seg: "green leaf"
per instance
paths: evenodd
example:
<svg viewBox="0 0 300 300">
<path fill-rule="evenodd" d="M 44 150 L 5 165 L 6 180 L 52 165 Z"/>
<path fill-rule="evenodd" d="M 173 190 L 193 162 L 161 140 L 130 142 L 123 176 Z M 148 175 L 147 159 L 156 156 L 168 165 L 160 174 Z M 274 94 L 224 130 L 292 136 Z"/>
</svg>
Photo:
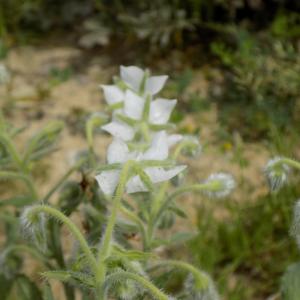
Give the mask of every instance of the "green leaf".
<svg viewBox="0 0 300 300">
<path fill-rule="evenodd" d="M 8 280 L 4 274 L 0 274 L 0 291 L 1 299 L 3 299 L 3 300 L 7 299 L 10 293 L 13 283 L 14 278 L 9 278 Z"/>
<path fill-rule="evenodd" d="M 299 300 L 300 298 L 300 263 L 295 263 L 288 267 L 287 271 L 285 273 L 282 278 L 281 283 L 281 289 L 282 299 L 285 300 Z"/>
<path fill-rule="evenodd" d="M 39 153 L 43 152 L 48 153 L 47 149 L 52 149 L 53 146 L 56 142 L 65 124 L 61 121 L 55 120 L 57 121 L 54 121 L 50 122 L 30 139 L 28 144 L 27 145 L 24 156 L 24 161 L 26 161 L 30 159 L 35 153 Z"/>
<path fill-rule="evenodd" d="M 24 275 L 19 275 L 15 281 L 17 289 L 18 300 L 42 300 L 42 295 L 40 291 L 37 287 L 29 278 Z"/>
<path fill-rule="evenodd" d="M 172 246 L 184 243 L 190 240 L 195 237 L 195 233 L 187 232 L 178 232 L 168 239 L 155 239 L 152 244 L 153 247 L 158 247 L 162 245 L 171 246 Z"/>
<path fill-rule="evenodd" d="M 117 245 L 114 245 L 113 248 L 113 254 L 123 258 L 126 258 L 130 260 L 139 260 L 137 261 L 143 260 L 147 260 L 151 258 L 155 258 L 157 256 L 153 253 L 144 252 L 137 250 L 130 250 L 124 249 Z"/>
<path fill-rule="evenodd" d="M 171 245 L 175 245 L 184 243 L 190 240 L 195 237 L 195 233 L 189 232 L 179 232 L 175 234 L 169 239 L 169 244 Z"/>
<path fill-rule="evenodd" d="M 83 199 L 84 193 L 79 183 L 74 181 L 68 181 L 70 182 L 66 182 L 60 192 L 59 201 L 59 206 L 61 211 L 63 211 L 66 216 L 68 216 L 75 210 L 76 210 L 82 199 Z"/>
<path fill-rule="evenodd" d="M 71 283 L 73 280 L 73 284 L 75 282 L 76 285 L 81 285 L 88 288 L 94 288 L 94 282 L 93 277 L 92 277 L 88 274 L 80 272 L 65 271 L 63 270 L 59 270 L 55 271 L 48 271 L 41 273 L 42 276 L 49 280 L 53 279 L 56 280 L 63 282 L 67 282 Z"/>
<path fill-rule="evenodd" d="M 6 199 L 0 200 L 0 207 L 7 206 L 21 207 L 21 208 L 27 205 L 31 205 L 34 200 L 29 196 L 20 195 L 18 196 L 13 197 Z"/>
<path fill-rule="evenodd" d="M 182 218 L 186 218 L 188 217 L 186 213 L 179 207 L 174 204 L 168 208 L 178 216 Z"/>
<path fill-rule="evenodd" d="M 53 296 L 51 287 L 49 283 L 47 282 L 45 282 L 43 286 L 43 300 L 54 300 L 54 296 Z"/>
<path fill-rule="evenodd" d="M 40 274 L 48 280 L 52 280 L 51 279 L 57 280 L 62 282 L 66 282 L 70 280 L 71 279 L 71 275 L 69 271 L 58 270 L 56 271 L 45 271 Z"/>
</svg>

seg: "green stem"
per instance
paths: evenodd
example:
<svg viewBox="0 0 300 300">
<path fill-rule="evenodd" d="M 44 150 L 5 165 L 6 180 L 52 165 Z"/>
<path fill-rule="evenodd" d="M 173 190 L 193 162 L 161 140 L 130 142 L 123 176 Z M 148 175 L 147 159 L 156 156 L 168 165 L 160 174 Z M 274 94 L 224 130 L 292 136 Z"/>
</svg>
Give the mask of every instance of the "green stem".
<svg viewBox="0 0 300 300">
<path fill-rule="evenodd" d="M 150 113 L 151 97 L 151 96 L 149 93 L 146 97 L 145 104 L 144 103 L 144 108 L 143 112 L 142 119 L 147 125 L 148 128 L 149 115 Z"/>
<path fill-rule="evenodd" d="M 94 128 L 97 127 L 101 126 L 104 122 L 105 124 L 105 120 L 104 116 L 101 116 L 98 114 L 95 115 L 91 116 L 87 122 L 86 121 L 85 131 L 89 149 L 89 157 L 91 164 L 95 164 L 94 141 Z"/>
<path fill-rule="evenodd" d="M 113 205 L 110 217 L 108 218 L 108 222 L 106 228 L 100 248 L 98 252 L 98 265 L 96 277 L 96 283 L 100 286 L 103 284 L 106 270 L 105 265 L 105 259 L 109 256 L 113 232 L 117 217 L 118 210 L 120 209 L 121 201 L 123 194 L 124 193 L 130 170 L 133 165 L 134 161 L 127 161 L 124 165 L 120 175 L 119 183 L 117 188 L 115 194 L 113 201 Z"/>
<path fill-rule="evenodd" d="M 123 271 L 119 271 L 108 276 L 106 280 L 107 284 L 106 289 L 109 288 L 112 283 L 117 281 L 130 279 L 135 281 L 142 285 L 142 286 L 150 292 L 152 296 L 159 300 L 168 300 L 169 298 L 168 296 L 159 289 L 147 279 L 137 274 L 129 272 Z"/>
<path fill-rule="evenodd" d="M 59 267 L 59 269 L 66 269 L 65 259 L 64 258 L 63 253 L 60 236 L 60 232 L 61 226 L 54 220 L 50 220 L 53 222 L 49 222 L 49 228 L 51 243 L 52 244 L 48 246 L 52 248 L 53 255 Z M 67 300 L 74 300 L 75 296 L 75 292 L 73 287 L 69 285 L 69 283 L 64 282 L 61 284 L 63 284 L 65 295 Z"/>
<path fill-rule="evenodd" d="M 71 220 L 58 210 L 49 206 L 45 205 L 37 205 L 32 207 L 30 213 L 35 214 L 37 214 L 42 212 L 47 214 L 53 217 L 58 220 L 63 224 L 67 226 L 67 227 L 75 237 L 77 239 L 82 250 L 85 254 L 88 261 L 92 270 L 96 273 L 97 270 L 96 265 L 97 267 L 97 262 L 85 239 L 79 230 L 76 226 Z"/>
<path fill-rule="evenodd" d="M 181 152 L 186 146 L 190 144 L 190 142 L 188 141 L 183 141 L 179 143 L 175 149 L 173 153 L 172 157 L 175 161 L 177 159 Z"/>
<path fill-rule="evenodd" d="M 143 137 L 146 142 L 149 143 L 151 140 L 151 136 L 150 136 L 148 124 L 144 122 L 143 122 L 141 123 L 140 124 L 140 129 Z"/>
<path fill-rule="evenodd" d="M 282 158 L 279 162 L 286 164 L 296 169 L 300 170 L 300 162 L 297 161 L 289 158 Z"/>
<path fill-rule="evenodd" d="M 159 262 L 154 266 L 150 269 L 154 269 L 165 266 L 168 267 L 173 266 L 171 267 L 179 268 L 191 273 L 194 277 L 195 280 L 199 286 L 199 288 L 205 288 L 208 286 L 209 280 L 208 276 L 192 265 L 188 263 L 180 261 L 174 260 L 164 260 Z"/>
<path fill-rule="evenodd" d="M 151 212 L 148 224 L 146 238 L 146 246 L 143 248 L 148 251 L 149 251 L 151 247 L 151 243 L 156 224 L 163 212 L 167 209 L 169 205 L 174 199 L 176 197 L 186 192 L 195 192 L 202 191 L 208 188 L 212 188 L 210 184 L 195 184 L 181 187 L 177 189 L 170 195 L 167 198 L 162 204 L 162 201 L 169 183 L 165 182 L 161 187 L 156 197 L 154 198 L 153 203 L 151 208 Z"/>
<path fill-rule="evenodd" d="M 189 192 L 200 192 L 211 188 L 211 186 L 213 185 L 204 183 L 205 184 L 194 184 L 186 186 L 181 187 L 176 189 L 168 198 L 169 199 L 173 199 L 178 196 L 184 193 Z"/>
<path fill-rule="evenodd" d="M 152 239 L 155 227 L 155 225 L 157 217 L 157 213 L 161 207 L 161 203 L 168 187 L 170 182 L 166 181 L 161 185 L 159 190 L 157 194 L 155 196 L 152 202 L 149 220 L 148 223 L 147 229 L 145 242 L 143 246 L 144 250 L 147 251 L 151 250 Z"/>
<path fill-rule="evenodd" d="M 195 184 L 187 186 L 186 186 L 176 189 L 172 194 L 168 196 L 167 200 L 164 202 L 159 211 L 156 219 L 158 220 L 162 214 L 168 207 L 170 204 L 174 199 L 176 197 L 184 193 L 189 192 L 199 192 L 203 191 L 207 189 L 211 189 L 211 184 Z"/>
</svg>

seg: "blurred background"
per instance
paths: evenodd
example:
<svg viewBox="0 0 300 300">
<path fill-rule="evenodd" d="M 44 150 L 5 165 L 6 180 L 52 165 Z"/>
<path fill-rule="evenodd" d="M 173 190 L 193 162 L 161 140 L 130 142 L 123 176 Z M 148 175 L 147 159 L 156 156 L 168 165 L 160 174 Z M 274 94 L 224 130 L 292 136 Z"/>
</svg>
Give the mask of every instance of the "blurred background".
<svg viewBox="0 0 300 300">
<path fill-rule="evenodd" d="M 28 126 L 32 132 L 51 119 L 58 118 L 66 122 L 68 129 L 61 144 L 61 151 L 54 154 L 54 160 L 44 160 L 37 172 L 42 190 L 65 170 L 73 153 L 85 147 L 84 122 L 90 113 L 103 110 L 105 104 L 98 84 L 109 83 L 114 75 L 118 74 L 120 64 L 150 68 L 154 74 L 169 74 L 170 78 L 162 96 L 179 100 L 177 110 L 172 117 L 180 132 L 199 136 L 203 146 L 203 153 L 196 162 L 188 161 L 191 180 L 201 181 L 214 171 L 226 171 L 234 174 L 239 185 L 232 197 L 223 201 L 215 201 L 198 196 L 184 196 L 181 202 L 191 220 L 181 220 L 175 229 L 179 231 L 187 227 L 197 232 L 196 237 L 189 243 L 170 250 L 173 256 L 188 259 L 211 274 L 224 299 L 237 300 L 246 299 L 279 299 L 280 278 L 288 265 L 300 258 L 295 242 L 289 236 L 293 204 L 300 195 L 299 180 L 295 173 L 288 187 L 277 194 L 270 194 L 264 178 L 263 167 L 270 157 L 280 154 L 300 159 L 300 55 L 300 0 L 146 0 L 142 1 L 112 0 L 0 0 L 0 76 L 0 106 L 6 117 L 15 124 Z M 110 137 L 99 137 L 99 153 L 104 159 L 105 147 Z M 180 274 L 173 274 L 168 281 L 171 289 L 181 284 Z"/>
</svg>

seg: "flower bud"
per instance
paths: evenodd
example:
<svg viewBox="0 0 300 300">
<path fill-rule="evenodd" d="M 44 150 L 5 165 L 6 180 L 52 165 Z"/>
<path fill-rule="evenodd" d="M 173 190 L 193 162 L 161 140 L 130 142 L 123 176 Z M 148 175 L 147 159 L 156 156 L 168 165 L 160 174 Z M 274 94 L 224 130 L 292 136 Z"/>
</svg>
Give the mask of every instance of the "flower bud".
<svg viewBox="0 0 300 300">
<path fill-rule="evenodd" d="M 29 237 L 43 253 L 47 250 L 47 236 L 46 238 L 47 232 L 46 223 L 47 219 L 44 213 L 35 214 L 33 211 L 34 206 L 30 206 L 25 208 L 21 216 L 21 227 L 24 234 L 24 235 Z"/>
<path fill-rule="evenodd" d="M 119 284 L 117 290 L 117 294 L 120 300 L 129 300 L 133 299 L 137 297 L 139 293 L 138 292 L 138 285 L 132 280 L 127 280 L 120 283 Z"/>
<path fill-rule="evenodd" d="M 283 157 L 276 157 L 268 161 L 265 169 L 265 173 L 267 178 L 268 183 L 270 187 L 271 191 L 276 192 L 280 190 L 288 180 L 288 174 L 290 170 L 289 166 L 283 163 L 282 161 Z"/>
<path fill-rule="evenodd" d="M 208 283 L 206 287 L 200 287 L 196 282 L 193 275 L 191 273 L 187 278 L 184 284 L 185 293 L 185 297 L 182 299 L 189 300 L 218 300 L 220 299 L 217 291 L 211 279 L 207 274 L 207 277 Z"/>
<path fill-rule="evenodd" d="M 173 212 L 169 210 L 167 211 L 165 211 L 160 219 L 159 218 L 158 227 L 160 229 L 168 229 L 173 226 L 173 225 L 175 221 L 175 216 Z"/>
<path fill-rule="evenodd" d="M 234 179 L 230 174 L 222 173 L 217 173 L 209 176 L 207 180 L 203 183 L 207 185 L 207 189 L 205 189 L 205 193 L 210 197 L 219 198 L 223 198 L 229 195 L 235 187 L 235 183 Z"/>
<path fill-rule="evenodd" d="M 197 137 L 190 135 L 186 135 L 188 136 L 184 136 L 180 144 L 182 145 L 182 154 L 191 157 L 195 157 L 199 156 L 202 150 L 202 147 Z"/>
<path fill-rule="evenodd" d="M 114 286 L 113 291 L 112 290 L 114 296 L 118 299 L 122 300 L 126 300 L 137 299 L 140 294 L 141 296 L 142 290 L 142 289 L 140 285 L 135 281 L 130 279 L 125 279 L 127 280 L 118 280 L 112 285 Z M 123 268 L 119 267 L 115 268 L 114 268 L 112 273 L 118 273 L 119 271 L 123 271 Z"/>
</svg>

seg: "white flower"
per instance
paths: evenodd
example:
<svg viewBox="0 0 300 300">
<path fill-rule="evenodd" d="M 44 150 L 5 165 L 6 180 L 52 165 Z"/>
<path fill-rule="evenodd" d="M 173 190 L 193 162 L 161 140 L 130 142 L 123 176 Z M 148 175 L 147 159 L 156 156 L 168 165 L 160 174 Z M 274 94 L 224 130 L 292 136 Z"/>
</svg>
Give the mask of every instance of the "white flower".
<svg viewBox="0 0 300 300">
<path fill-rule="evenodd" d="M 101 89 L 102 88 L 104 93 L 104 97 L 108 105 L 112 106 L 118 103 L 122 103 L 124 99 L 124 92 L 122 89 L 115 85 L 101 85 Z"/>
<path fill-rule="evenodd" d="M 113 121 L 101 127 L 103 130 L 109 133 L 116 138 L 121 139 L 125 141 L 129 141 L 133 139 L 134 135 L 135 135 L 136 129 L 122 122 L 118 121 Z"/>
<path fill-rule="evenodd" d="M 183 136 L 179 134 L 172 134 L 167 136 L 167 140 L 168 142 L 169 148 L 175 145 L 180 142 L 183 138 Z"/>
<path fill-rule="evenodd" d="M 163 87 L 168 77 L 168 76 L 164 75 L 160 76 L 150 76 L 146 75 L 146 72 L 139 68 L 134 66 L 124 67 L 126 66 L 120 66 L 120 72 L 121 78 L 127 87 L 137 94 L 141 94 L 140 88 L 144 80 L 144 89 L 142 92 L 143 96 L 146 96 L 148 94 L 153 95 L 158 93 Z M 126 87 L 124 90 L 120 87 L 116 85 L 99 85 L 103 90 L 105 99 L 108 105 L 113 106 L 124 101 Z M 0 70 L 1 72 L 1 65 Z"/>
<path fill-rule="evenodd" d="M 265 172 L 270 189 L 274 192 L 276 192 L 282 188 L 287 181 L 288 179 L 288 174 L 290 170 L 289 166 L 281 162 L 283 158 L 281 157 L 276 157 L 268 161 L 265 170 Z"/>
<path fill-rule="evenodd" d="M 208 188 L 204 191 L 208 196 L 218 198 L 222 198 L 228 196 L 235 187 L 235 183 L 234 179 L 230 174 L 222 173 L 217 173 L 209 176 L 207 180 L 203 184 L 207 184 Z"/>
<path fill-rule="evenodd" d="M 162 131 L 155 134 L 149 148 L 144 152 L 130 152 L 125 142 L 120 139 L 114 139 L 108 148 L 107 157 L 108 164 L 123 164 L 129 160 L 133 160 L 139 162 L 148 161 L 150 160 L 163 161 L 168 158 L 168 142 L 166 133 Z M 119 182 L 120 176 L 120 168 L 117 169 L 105 170 L 95 177 L 101 189 L 105 194 L 112 195 L 114 192 Z M 187 166 L 177 166 L 169 169 L 165 169 L 159 165 L 155 167 L 144 167 L 143 171 L 148 175 L 152 183 L 159 183 L 170 179 L 182 171 Z M 126 185 L 126 189 L 127 193 L 134 193 L 148 190 L 139 175 L 135 175 L 129 179 Z"/>
<path fill-rule="evenodd" d="M 142 84 L 144 84 L 144 89 L 142 92 L 153 95 L 158 93 L 163 87 L 168 77 L 167 75 L 157 76 L 152 76 L 148 77 L 145 71 L 135 66 L 131 66 L 125 67 L 126 66 L 121 66 L 120 68 L 120 72 L 121 78 L 127 86 L 137 93 L 141 93 Z"/>
<path fill-rule="evenodd" d="M 101 127 L 106 131 L 115 137 L 119 138 L 125 141 L 128 141 L 132 139 L 137 131 L 141 122 L 145 121 L 150 125 L 162 125 L 166 124 L 169 120 L 171 114 L 177 102 L 175 99 L 169 100 L 161 98 L 151 101 L 150 105 L 149 114 L 147 120 L 143 120 L 143 116 L 145 108 L 146 99 L 138 95 L 130 90 L 125 91 L 124 101 L 123 108 L 120 112 L 120 118 L 122 117 L 129 118 L 134 124 L 129 125 L 119 120 L 117 116 L 109 123 Z"/>
</svg>

